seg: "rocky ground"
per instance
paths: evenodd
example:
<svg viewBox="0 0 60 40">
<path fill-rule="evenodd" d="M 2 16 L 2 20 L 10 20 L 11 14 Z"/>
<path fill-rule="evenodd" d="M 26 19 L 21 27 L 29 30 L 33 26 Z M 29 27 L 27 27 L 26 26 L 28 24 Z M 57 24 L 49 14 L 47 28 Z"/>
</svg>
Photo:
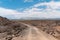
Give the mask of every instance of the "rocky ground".
<svg viewBox="0 0 60 40">
<path fill-rule="evenodd" d="M 27 34 L 26 30 L 29 30 L 29 29 L 30 28 L 26 25 L 21 24 L 23 23 L 27 23 L 26 24 L 36 27 L 44 32 L 45 32 L 50 35 L 51 35 L 56 38 L 59 39 L 60 39 L 60 21 L 49 21 L 47 20 L 48 21 L 44 20 L 40 21 L 42 20 L 36 21 L 13 21 L 6 18 L 0 16 L 0 40 L 12 40 L 16 37 L 20 37 L 18 36 L 23 37 L 25 37 L 23 36 Z M 34 30 L 30 30 L 31 32 L 32 31 Z M 38 34 L 41 35 L 41 34 L 42 33 Z M 33 29 L 35 30 L 34 27 Z M 36 32 L 37 32 L 37 31 L 36 30 Z M 15 38 L 15 40 L 16 40 L 16 39 Z M 22 22 L 22 23 L 21 23 L 21 22 Z"/>
<path fill-rule="evenodd" d="M 60 20 L 31 20 L 27 21 L 21 21 L 30 25 L 31 25 L 35 26 L 48 34 L 49 34 L 58 39 L 60 39 Z"/>
<path fill-rule="evenodd" d="M 12 40 L 13 36 L 14 37 L 20 36 L 23 32 L 21 31 L 23 31 L 28 28 L 28 27 L 16 22 L 15 22 L 3 17 L 0 17 L 0 40 Z"/>
</svg>

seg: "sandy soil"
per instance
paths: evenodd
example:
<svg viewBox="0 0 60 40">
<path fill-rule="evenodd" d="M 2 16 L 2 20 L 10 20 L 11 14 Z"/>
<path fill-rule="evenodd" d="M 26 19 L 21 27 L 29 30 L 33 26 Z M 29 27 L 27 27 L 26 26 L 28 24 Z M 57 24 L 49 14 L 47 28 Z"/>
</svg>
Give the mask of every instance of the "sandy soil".
<svg viewBox="0 0 60 40">
<path fill-rule="evenodd" d="M 2 17 L 0 17 L 0 40 L 56 40 L 59 39 L 60 40 L 60 20 L 55 21 L 57 20 L 53 21 L 55 20 L 33 20 L 27 21 L 29 20 L 24 21 L 18 20 L 20 21 L 17 20 L 13 21 L 15 20 L 10 20 L 6 18 Z M 56 39 L 56 38 L 57 38 L 58 39 Z"/>
<path fill-rule="evenodd" d="M 21 23 L 29 27 L 27 30 L 27 34 L 23 37 L 20 36 L 18 37 L 13 38 L 12 40 L 58 40 L 56 39 L 52 36 L 47 34 L 35 27 L 24 23 Z"/>
</svg>

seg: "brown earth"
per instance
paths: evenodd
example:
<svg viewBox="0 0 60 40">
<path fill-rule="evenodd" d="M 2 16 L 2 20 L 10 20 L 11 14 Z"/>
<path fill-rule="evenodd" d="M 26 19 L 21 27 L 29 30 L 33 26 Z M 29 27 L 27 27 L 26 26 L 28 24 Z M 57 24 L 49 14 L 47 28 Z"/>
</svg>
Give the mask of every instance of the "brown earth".
<svg viewBox="0 0 60 40">
<path fill-rule="evenodd" d="M 26 21 L 28 20 L 24 21 L 19 20 L 21 21 L 15 20 L 17 21 L 13 20 L 10 20 L 6 18 L 0 16 L 0 40 L 60 40 L 60 21 L 48 20 L 34 20 Z"/>
<path fill-rule="evenodd" d="M 60 20 L 29 20 L 25 21 L 21 21 L 21 22 L 34 26 L 35 26 L 48 34 L 49 34 L 58 39 L 60 39 Z M 20 22 L 20 21 L 19 21 L 19 22 Z"/>
</svg>

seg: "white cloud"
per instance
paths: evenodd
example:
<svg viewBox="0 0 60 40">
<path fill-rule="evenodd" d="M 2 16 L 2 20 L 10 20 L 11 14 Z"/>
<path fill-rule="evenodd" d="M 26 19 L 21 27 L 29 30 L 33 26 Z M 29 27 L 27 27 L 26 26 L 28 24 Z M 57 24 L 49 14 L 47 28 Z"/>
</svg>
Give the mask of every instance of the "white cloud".
<svg viewBox="0 0 60 40">
<path fill-rule="evenodd" d="M 23 12 L 30 13 L 30 17 L 32 15 L 33 16 L 41 18 L 60 18 L 60 11 L 59 11 L 55 9 L 59 9 L 60 7 L 60 2 L 56 2 L 52 1 L 51 2 L 47 2 L 35 4 L 31 9 L 27 9 L 27 10 Z M 46 5 L 47 7 L 46 9 L 42 9 L 36 8 L 42 5 Z M 41 10 L 42 10 L 42 11 L 41 12 Z"/>
<path fill-rule="evenodd" d="M 18 16 L 19 14 L 19 12 L 18 12 L 15 10 L 8 9 L 0 7 L 0 16 L 4 16 L 4 17 L 8 16 L 9 18 L 9 14 L 10 15 L 14 15 L 15 18 L 17 14 Z M 22 13 L 20 13 L 20 14 L 21 14 Z M 12 17 L 13 17 L 13 16 L 12 16 Z"/>
<path fill-rule="evenodd" d="M 60 2 L 56 2 L 53 1 L 49 2 L 39 3 L 33 6 L 34 7 L 39 7 L 37 6 L 45 5 L 49 7 L 50 8 L 55 9 L 60 7 Z"/>
<path fill-rule="evenodd" d="M 21 18 L 30 17 L 30 14 L 29 14 L 25 12 L 19 12 L 16 10 L 8 9 L 0 7 L 0 16 L 1 16 L 14 19 L 14 18 L 18 19 Z"/>
<path fill-rule="evenodd" d="M 60 3 L 59 2 L 55 2 L 51 1 L 53 2 L 44 3 L 40 3 L 36 4 L 31 8 L 29 10 L 29 8 L 23 11 L 24 12 L 19 12 L 15 10 L 3 8 L 0 7 L 0 16 L 5 16 L 9 18 L 9 17 L 18 19 L 21 18 L 32 17 L 33 18 L 37 17 L 35 18 L 60 18 L 60 11 L 56 10 L 57 9 L 60 7 Z M 47 5 L 47 8 L 43 10 L 43 9 L 36 8 L 42 5 Z M 41 10 L 42 10 L 42 11 L 41 12 Z"/>
<path fill-rule="evenodd" d="M 8 9 L 0 7 L 0 15 L 6 15 L 13 14 L 17 14 L 17 11 L 15 10 Z"/>
<path fill-rule="evenodd" d="M 40 11 L 40 9 L 36 8 L 32 8 L 32 9 L 24 11 L 25 13 L 29 13 L 28 16 L 36 17 L 41 18 L 60 18 L 60 11 L 52 10 L 47 8 L 46 10 Z"/>
</svg>

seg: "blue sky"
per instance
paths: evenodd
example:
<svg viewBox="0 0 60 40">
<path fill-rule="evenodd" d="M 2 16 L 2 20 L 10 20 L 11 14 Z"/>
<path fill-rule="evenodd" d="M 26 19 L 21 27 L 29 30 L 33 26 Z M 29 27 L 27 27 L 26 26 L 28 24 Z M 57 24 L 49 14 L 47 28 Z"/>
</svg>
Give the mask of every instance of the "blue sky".
<svg viewBox="0 0 60 40">
<path fill-rule="evenodd" d="M 14 9 L 25 8 L 32 6 L 35 4 L 43 2 L 50 2 L 52 0 L 31 0 L 33 1 L 27 0 L 28 1 L 22 0 L 0 0 L 0 3 L 1 1 L 0 7 L 2 7 L 10 9 Z M 60 1 L 60 0 L 55 0 L 56 2 Z"/>
<path fill-rule="evenodd" d="M 34 0 L 30 1 L 20 0 L 0 0 L 0 2 L 2 2 L 0 5 L 0 7 L 8 8 L 9 9 L 13 9 L 26 8 L 32 6 L 35 4 L 39 3 L 40 2 L 45 2 L 43 1 L 48 2 L 52 0 L 43 0 L 45 1 L 39 0 Z"/>
<path fill-rule="evenodd" d="M 34 17 L 38 18 L 60 18 L 60 0 L 0 0 L 0 16 L 2 16 L 12 19 L 17 19 L 22 18 L 31 17 L 36 18 Z M 54 16 L 55 17 L 53 17 L 53 16 Z"/>
</svg>

